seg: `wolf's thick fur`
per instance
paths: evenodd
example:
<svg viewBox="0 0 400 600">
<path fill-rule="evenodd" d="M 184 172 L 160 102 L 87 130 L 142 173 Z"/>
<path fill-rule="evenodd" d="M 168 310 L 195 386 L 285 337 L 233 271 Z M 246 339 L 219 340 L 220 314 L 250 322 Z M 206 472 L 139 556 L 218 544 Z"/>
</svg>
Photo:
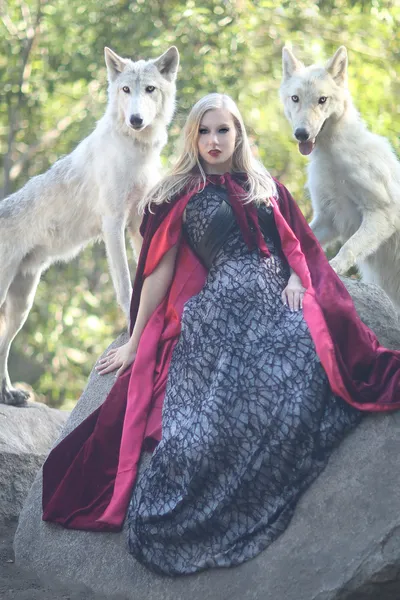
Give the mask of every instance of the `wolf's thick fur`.
<svg viewBox="0 0 400 600">
<path fill-rule="evenodd" d="M 314 215 L 310 225 L 321 244 L 326 245 L 338 237 L 345 244 L 331 261 L 332 267 L 339 273 L 344 273 L 356 263 L 359 268 L 364 280 L 378 284 L 386 291 L 398 309 L 400 309 L 400 165 L 387 140 L 367 130 L 354 106 L 347 87 L 347 51 L 342 45 L 324 67 L 312 65 L 306 68 L 287 47 L 283 49 L 283 79 L 280 92 L 286 115 L 292 126 L 294 136 L 299 142 L 300 153 L 310 155 L 307 184 L 310 191 Z"/>
<path fill-rule="evenodd" d="M 109 83 L 109 101 L 105 114 L 91 135 L 82 141 L 72 153 L 56 162 L 46 173 L 32 178 L 23 188 L 0 202 L 0 403 L 19 405 L 25 402 L 26 394 L 11 387 L 7 369 L 7 362 L 11 342 L 27 318 L 42 271 L 56 261 L 68 261 L 78 254 L 89 241 L 104 238 L 110 270 L 118 301 L 128 320 L 131 292 L 131 282 L 125 248 L 125 229 L 130 230 L 136 254 L 140 248 L 137 204 L 150 187 L 157 181 L 160 153 L 167 140 L 167 127 L 173 116 L 176 89 L 175 82 L 180 56 L 174 46 L 156 59 L 136 62 L 122 58 L 106 47 L 105 54 Z"/>
</svg>

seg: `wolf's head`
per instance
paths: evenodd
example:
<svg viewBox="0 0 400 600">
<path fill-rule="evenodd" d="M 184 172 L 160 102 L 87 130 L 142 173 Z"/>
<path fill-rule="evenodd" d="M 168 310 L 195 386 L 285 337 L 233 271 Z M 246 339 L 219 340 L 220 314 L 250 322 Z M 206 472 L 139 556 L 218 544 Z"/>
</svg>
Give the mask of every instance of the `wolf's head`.
<svg viewBox="0 0 400 600">
<path fill-rule="evenodd" d="M 132 61 L 119 56 L 109 48 L 105 47 L 105 60 L 107 68 L 109 83 L 109 101 L 111 110 L 117 117 L 122 126 L 129 131 L 139 133 L 158 121 L 165 125 L 171 121 L 174 109 L 176 88 L 175 84 L 179 63 L 179 54 L 177 48 L 173 46 L 156 59 Z"/>
<path fill-rule="evenodd" d="M 343 113 L 347 96 L 347 50 L 342 45 L 324 67 L 313 65 L 306 68 L 287 47 L 283 47 L 283 78 L 280 90 L 281 99 L 284 105 L 285 114 L 292 126 L 294 136 L 299 143 L 299 150 L 304 155 L 310 154 L 313 150 L 319 135 L 328 119 L 339 119 Z"/>
</svg>

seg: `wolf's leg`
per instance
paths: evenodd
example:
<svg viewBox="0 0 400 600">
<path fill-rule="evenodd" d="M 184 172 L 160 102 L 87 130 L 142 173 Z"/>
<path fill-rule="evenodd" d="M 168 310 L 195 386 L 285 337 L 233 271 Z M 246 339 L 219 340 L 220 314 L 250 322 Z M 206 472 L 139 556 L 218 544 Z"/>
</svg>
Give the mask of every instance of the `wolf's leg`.
<svg viewBox="0 0 400 600">
<path fill-rule="evenodd" d="M 1 385 L 0 392 L 0 403 L 12 405 L 21 405 L 25 404 L 29 394 L 26 392 L 12 388 L 11 382 L 8 373 L 7 364 L 11 344 L 16 335 L 25 322 L 32 306 L 37 286 L 40 279 L 41 272 L 40 270 L 34 273 L 23 273 L 19 272 L 10 286 L 6 300 L 0 311 L 0 381 Z"/>
<path fill-rule="evenodd" d="M 339 235 L 331 219 L 327 216 L 323 214 L 316 214 L 312 220 L 309 225 L 319 242 L 323 246 L 327 245 L 338 239 Z"/>
<path fill-rule="evenodd" d="M 0 307 L 2 307 L 6 299 L 9 288 L 18 270 L 22 258 L 16 258 L 7 261 L 3 253 L 0 253 Z"/>
<path fill-rule="evenodd" d="M 130 235 L 130 240 L 131 246 L 133 250 L 136 263 L 138 263 L 138 261 L 142 245 L 143 240 L 140 234 L 139 229 L 140 224 L 137 216 L 136 222 L 132 221 L 129 222 L 127 227 Z"/>
<path fill-rule="evenodd" d="M 114 286 L 116 292 L 117 300 L 124 312 L 129 324 L 130 314 L 130 307 L 132 287 L 125 245 L 125 222 L 111 217 L 105 217 L 102 222 L 103 230 L 103 235 L 106 248 L 111 275 Z"/>
<path fill-rule="evenodd" d="M 383 211 L 369 211 L 364 214 L 362 222 L 359 228 L 342 247 L 336 256 L 329 263 L 337 273 L 344 274 L 353 266 L 358 262 L 363 260 L 372 255 L 376 252 L 383 242 L 387 240 L 395 233 L 396 229 L 393 223 Z"/>
</svg>

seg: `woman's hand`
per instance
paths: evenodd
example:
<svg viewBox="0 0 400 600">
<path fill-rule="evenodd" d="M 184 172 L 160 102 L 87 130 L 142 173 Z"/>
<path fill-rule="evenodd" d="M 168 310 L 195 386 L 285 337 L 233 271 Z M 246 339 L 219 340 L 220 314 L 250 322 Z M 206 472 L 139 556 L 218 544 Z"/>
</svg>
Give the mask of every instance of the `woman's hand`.
<svg viewBox="0 0 400 600">
<path fill-rule="evenodd" d="M 289 307 L 291 311 L 297 311 L 302 308 L 305 289 L 302 285 L 300 279 L 296 273 L 292 272 L 288 281 L 287 285 L 283 291 L 281 296 L 283 303 Z"/>
<path fill-rule="evenodd" d="M 118 377 L 134 362 L 136 355 L 136 350 L 129 341 L 129 342 L 115 349 L 110 350 L 105 357 L 101 358 L 96 365 L 96 369 L 99 374 L 102 375 L 109 373 L 117 369 L 116 377 Z"/>
</svg>

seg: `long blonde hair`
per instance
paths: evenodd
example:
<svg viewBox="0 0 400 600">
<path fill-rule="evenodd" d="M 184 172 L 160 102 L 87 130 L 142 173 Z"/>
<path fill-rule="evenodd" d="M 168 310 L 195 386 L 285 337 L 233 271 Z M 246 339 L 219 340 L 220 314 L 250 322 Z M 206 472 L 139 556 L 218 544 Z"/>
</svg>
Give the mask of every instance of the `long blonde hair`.
<svg viewBox="0 0 400 600">
<path fill-rule="evenodd" d="M 151 203 L 160 204 L 170 200 L 185 189 L 189 190 L 199 185 L 205 186 L 207 176 L 199 159 L 198 144 L 199 128 L 204 115 L 208 111 L 216 109 L 226 109 L 231 113 L 236 129 L 235 149 L 232 158 L 232 171 L 247 174 L 246 192 L 243 198 L 243 202 L 254 202 L 258 204 L 264 203 L 269 204 L 269 198 L 277 193 L 275 184 L 270 174 L 260 162 L 253 156 L 243 120 L 236 104 L 230 96 L 224 94 L 212 93 L 200 99 L 192 108 L 187 118 L 183 131 L 183 139 L 182 150 L 175 164 L 167 175 L 162 178 L 150 191 L 138 206 L 141 213 Z"/>
</svg>

